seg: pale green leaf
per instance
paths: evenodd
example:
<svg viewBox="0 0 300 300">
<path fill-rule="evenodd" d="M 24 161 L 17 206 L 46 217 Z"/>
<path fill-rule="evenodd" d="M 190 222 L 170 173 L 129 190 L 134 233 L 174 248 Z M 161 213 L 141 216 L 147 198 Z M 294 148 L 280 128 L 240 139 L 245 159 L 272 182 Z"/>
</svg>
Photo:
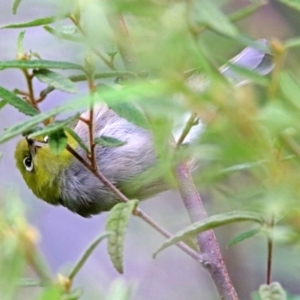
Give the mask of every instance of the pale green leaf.
<svg viewBox="0 0 300 300">
<path fill-rule="evenodd" d="M 38 80 L 51 86 L 55 88 L 56 89 L 66 92 L 73 93 L 77 93 L 78 91 L 74 83 L 68 78 L 56 72 L 46 69 L 41 69 L 37 70 L 34 70 L 33 73 L 36 77 Z"/>
<path fill-rule="evenodd" d="M 55 121 L 51 123 L 45 127 L 30 134 L 28 138 L 32 138 L 40 136 L 50 135 L 56 131 L 64 129 L 71 123 L 78 119 L 79 115 L 80 114 L 76 114 L 75 116 L 70 117 L 65 120 L 61 121 Z"/>
<path fill-rule="evenodd" d="M 76 42 L 80 42 L 84 41 L 84 38 L 80 35 L 78 34 L 77 30 L 74 29 L 74 31 L 70 30 L 72 28 L 68 26 L 68 27 L 65 26 L 61 28 L 58 30 L 50 26 L 46 25 L 42 27 L 49 33 L 57 37 L 67 40 Z M 74 28 L 76 28 L 75 26 Z M 69 27 L 69 31 L 68 29 Z"/>
<path fill-rule="evenodd" d="M 90 150 L 89 149 L 86 145 L 85 143 L 81 138 L 73 129 L 69 127 L 65 127 L 65 132 L 67 132 L 78 144 L 86 153 L 90 154 Z"/>
<path fill-rule="evenodd" d="M 113 137 L 102 135 L 104 136 L 102 136 L 95 138 L 94 142 L 98 145 L 105 147 L 119 147 L 127 143 L 123 141 L 121 141 Z"/>
<path fill-rule="evenodd" d="M 227 247 L 229 247 L 241 242 L 247 239 L 252 237 L 257 234 L 261 232 L 261 228 L 256 228 L 242 233 L 233 238 L 227 245 Z"/>
<path fill-rule="evenodd" d="M 0 103 L 0 110 L 7 104 L 9 103 L 5 100 L 1 100 Z"/>
<path fill-rule="evenodd" d="M 128 300 L 132 299 L 132 286 L 127 284 L 122 279 L 118 279 L 114 281 L 112 285 L 111 285 L 107 295 L 105 298 L 105 300 Z"/>
<path fill-rule="evenodd" d="M 138 204 L 138 200 L 131 200 L 126 203 L 119 203 L 114 206 L 110 212 L 106 224 L 106 231 L 113 232 L 115 233 L 108 237 L 108 251 L 111 260 L 114 266 L 118 272 L 123 273 L 123 253 L 125 238 L 126 231 L 129 220 L 133 210 L 135 209 Z"/>
<path fill-rule="evenodd" d="M 27 132 L 42 122 L 58 114 L 72 109 L 73 108 L 68 105 L 64 105 L 66 106 L 60 106 L 48 111 L 48 112 L 41 113 L 37 115 L 32 117 L 28 120 L 18 123 L 6 129 L 1 133 L 0 134 L 0 144 L 14 137 L 23 133 L 23 132 Z"/>
<path fill-rule="evenodd" d="M 233 25 L 219 8 L 216 1 L 207 0 L 197 1 L 199 0 L 194 0 L 190 2 L 189 13 L 189 19 L 192 25 L 197 26 L 204 26 L 209 28 L 222 34 L 229 36 L 234 37 L 238 36 L 238 32 L 237 28 Z"/>
<path fill-rule="evenodd" d="M 43 25 L 50 24 L 56 21 L 56 17 L 50 16 L 51 17 L 46 17 L 33 20 L 26 22 L 11 24 L 1 26 L 0 29 L 15 28 L 23 28 L 39 26 Z"/>
<path fill-rule="evenodd" d="M 74 278 L 83 266 L 92 253 L 96 248 L 102 240 L 103 240 L 114 233 L 111 232 L 105 232 L 100 235 L 93 241 L 91 243 L 86 249 L 74 266 L 69 274 L 68 278 L 71 280 L 75 279 Z"/>
<path fill-rule="evenodd" d="M 0 70 L 3 69 L 11 68 L 28 69 L 72 69 L 83 70 L 82 66 L 73 63 L 67 62 L 56 61 L 40 60 L 10 60 L 8 61 L 0 61 Z"/>
<path fill-rule="evenodd" d="M 17 50 L 18 56 L 20 56 L 24 54 L 23 42 L 25 34 L 25 30 L 24 30 L 20 32 L 18 37 L 17 44 Z"/>
<path fill-rule="evenodd" d="M 50 149 L 53 154 L 58 155 L 66 148 L 67 144 L 67 137 L 63 130 L 58 130 L 60 131 L 56 131 L 48 135 L 49 139 L 48 144 L 49 142 Z"/>
<path fill-rule="evenodd" d="M 278 0 L 282 3 L 296 10 L 300 11 L 300 1 L 298 0 Z"/>
<path fill-rule="evenodd" d="M 264 284 L 260 286 L 259 291 L 259 295 L 261 299 L 262 300 L 287 300 L 287 295 L 285 291 L 279 282 L 272 282 L 270 285 Z"/>
<path fill-rule="evenodd" d="M 14 15 L 17 13 L 17 10 L 21 2 L 21 0 L 14 0 L 12 8 L 12 11 Z"/>
<path fill-rule="evenodd" d="M 257 213 L 244 211 L 232 211 L 234 212 L 225 213 L 212 216 L 205 219 L 201 221 L 196 222 L 192 224 L 183 230 L 174 235 L 172 238 L 167 239 L 159 249 L 154 253 L 154 257 L 161 251 L 168 247 L 181 241 L 187 238 L 192 237 L 204 231 L 218 227 L 228 224 L 236 222 L 246 221 L 250 221 L 259 223 L 263 223 L 263 219 L 261 215 Z"/>
<path fill-rule="evenodd" d="M 33 116 L 38 114 L 39 113 L 36 109 L 26 102 L 20 98 L 10 91 L 0 86 L 0 97 L 4 99 L 4 101 L 17 109 L 21 112 L 26 115 Z M 4 102 L 3 107 L 5 104 Z"/>
</svg>

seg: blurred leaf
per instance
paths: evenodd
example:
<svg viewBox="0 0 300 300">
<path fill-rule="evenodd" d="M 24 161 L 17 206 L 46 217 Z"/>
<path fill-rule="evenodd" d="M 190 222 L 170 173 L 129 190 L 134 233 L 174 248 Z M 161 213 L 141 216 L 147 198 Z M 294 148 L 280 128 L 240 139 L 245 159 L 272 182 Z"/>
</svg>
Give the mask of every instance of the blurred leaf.
<svg viewBox="0 0 300 300">
<path fill-rule="evenodd" d="M 52 23 L 56 21 L 56 17 L 50 16 L 52 17 L 47 17 L 41 18 L 26 22 L 22 23 L 18 23 L 5 25 L 1 26 L 0 29 L 11 28 L 24 28 L 38 26 L 44 25 Z"/>
<path fill-rule="evenodd" d="M 114 266 L 118 272 L 123 273 L 123 254 L 125 238 L 126 231 L 130 216 L 138 204 L 138 200 L 130 200 L 129 202 L 116 204 L 109 213 L 106 223 L 106 230 L 115 233 L 108 237 L 108 252 L 110 256 L 112 262 Z"/>
<path fill-rule="evenodd" d="M 245 240 L 246 239 L 250 238 L 257 234 L 261 232 L 261 228 L 256 228 L 242 233 L 233 238 L 227 245 L 227 247 L 230 247 Z"/>
<path fill-rule="evenodd" d="M 110 287 L 109 291 L 106 297 L 105 296 L 105 300 L 127 300 L 131 299 L 132 293 L 132 287 L 127 285 L 123 280 L 119 279 L 116 279 Z"/>
<path fill-rule="evenodd" d="M 108 136 L 106 136 L 102 135 L 102 136 L 95 138 L 94 142 L 98 145 L 105 147 L 118 147 L 123 145 L 127 143 L 122 141 L 121 141 L 115 138 Z"/>
<path fill-rule="evenodd" d="M 5 100 L 1 100 L 0 103 L 0 110 L 7 104 L 9 103 Z"/>
<path fill-rule="evenodd" d="M 14 137 L 23 133 L 23 132 L 27 132 L 34 127 L 44 121 L 58 114 L 72 109 L 70 108 L 73 108 L 68 105 L 64 105 L 66 106 L 60 106 L 46 112 L 36 115 L 29 119 L 29 120 L 18 123 L 10 127 L 5 130 L 0 135 L 0 144 Z"/>
<path fill-rule="evenodd" d="M 0 97 L 4 99 L 4 101 L 17 109 L 22 113 L 29 116 L 34 116 L 36 115 L 40 113 L 36 110 L 36 109 L 26 102 L 20 98 L 18 97 L 13 93 L 0 86 Z M 5 105 L 4 103 L 3 107 Z"/>
<path fill-rule="evenodd" d="M 47 69 L 41 69 L 37 70 L 33 70 L 33 74 L 35 75 L 38 80 L 51 86 L 55 88 L 56 89 L 66 92 L 72 93 L 76 93 L 78 92 L 77 88 L 73 82 L 68 78 L 63 76 L 60 74 L 56 72 L 51 71 Z"/>
<path fill-rule="evenodd" d="M 18 36 L 17 45 L 17 51 L 18 57 L 21 57 L 24 53 L 23 42 L 25 34 L 25 30 L 24 30 L 20 32 Z"/>
<path fill-rule="evenodd" d="M 12 8 L 12 11 L 14 15 L 17 13 L 17 10 L 21 2 L 21 0 L 14 0 Z"/>
<path fill-rule="evenodd" d="M 60 286 L 54 284 L 54 285 L 44 288 L 40 294 L 37 298 L 37 300 L 57 300 L 61 299 L 62 294 L 62 290 Z"/>
<path fill-rule="evenodd" d="M 69 274 L 68 278 L 71 280 L 75 279 L 74 278 L 83 266 L 92 253 L 94 251 L 101 241 L 113 234 L 112 232 L 104 232 L 93 241 L 92 242 L 86 249 L 82 255 L 79 259 L 75 264 L 73 268 Z"/>
<path fill-rule="evenodd" d="M 80 114 L 76 114 L 76 115 L 70 117 L 62 121 L 55 121 L 51 123 L 45 127 L 30 134 L 29 137 L 32 138 L 40 136 L 52 135 L 51 134 L 56 132 L 56 131 L 64 129 L 71 123 L 78 119 L 79 115 Z"/>
<path fill-rule="evenodd" d="M 78 34 L 77 28 L 74 26 L 64 26 L 59 29 L 61 30 L 58 30 L 50 26 L 45 25 L 45 26 L 42 27 L 49 33 L 57 37 L 67 40 L 76 42 L 80 42 L 84 41 L 83 37 L 82 36 Z M 75 30 L 71 30 L 72 27 Z"/>
<path fill-rule="evenodd" d="M 292 104 L 295 109 L 300 110 L 300 101 L 298 96 L 300 93 L 300 86 L 290 74 L 284 72 L 280 74 L 279 81 L 279 85 L 282 92 Z"/>
<path fill-rule="evenodd" d="M 73 63 L 67 62 L 56 61 L 40 60 L 11 60 L 9 61 L 0 61 L 0 70 L 6 69 L 9 68 L 30 69 L 72 69 L 83 70 L 82 66 Z"/>
<path fill-rule="evenodd" d="M 166 248 L 174 244 L 187 238 L 192 237 L 204 231 L 218 227 L 228 224 L 236 222 L 246 221 L 250 221 L 260 223 L 264 222 L 263 218 L 260 214 L 252 212 L 242 211 L 232 211 L 232 212 L 215 215 L 207 218 L 201 221 L 196 222 L 192 224 L 183 230 L 177 233 L 171 238 L 167 239 L 158 250 L 154 253 L 154 257 L 160 252 Z"/>
<path fill-rule="evenodd" d="M 298 0 L 278 0 L 282 3 L 290 7 L 299 11 L 300 11 L 300 1 Z"/>
<path fill-rule="evenodd" d="M 134 106 L 134 104 L 128 102 L 126 102 L 121 103 L 117 103 L 113 105 L 110 105 L 110 108 L 117 114 L 121 117 L 134 124 L 140 127 L 147 129 L 149 128 L 149 125 L 143 113 Z"/>
<path fill-rule="evenodd" d="M 299 47 L 300 45 L 300 38 L 293 38 L 286 40 L 284 43 L 284 47 L 287 49 L 295 47 Z M 299 5 L 300 7 L 300 3 L 299 1 Z"/>
<path fill-rule="evenodd" d="M 67 137 L 63 130 L 58 130 L 60 131 L 56 131 L 50 134 L 49 135 L 49 139 L 48 144 L 49 142 L 50 149 L 53 154 L 58 155 L 66 148 L 67 144 Z"/>
<path fill-rule="evenodd" d="M 83 293 L 82 289 L 77 289 L 67 294 L 64 294 L 61 299 L 62 300 L 75 300 L 79 299 L 82 295 Z M 54 298 L 53 300 L 55 300 Z"/>
<path fill-rule="evenodd" d="M 270 285 L 264 284 L 260 286 L 259 291 L 259 297 L 260 295 L 261 300 L 287 300 L 287 297 L 286 293 L 279 282 L 272 282 Z"/>
<path fill-rule="evenodd" d="M 227 36 L 234 37 L 238 35 L 238 30 L 228 19 L 219 8 L 216 1 L 206 0 L 199 1 L 193 0 L 190 5 L 189 10 L 189 19 L 191 23 L 195 26 L 204 26 L 216 31 Z"/>
<path fill-rule="evenodd" d="M 81 138 L 73 129 L 69 127 L 66 127 L 64 128 L 65 132 L 66 132 L 74 139 L 85 152 L 89 154 L 90 152 L 89 148 L 87 147 L 85 143 Z"/>
</svg>

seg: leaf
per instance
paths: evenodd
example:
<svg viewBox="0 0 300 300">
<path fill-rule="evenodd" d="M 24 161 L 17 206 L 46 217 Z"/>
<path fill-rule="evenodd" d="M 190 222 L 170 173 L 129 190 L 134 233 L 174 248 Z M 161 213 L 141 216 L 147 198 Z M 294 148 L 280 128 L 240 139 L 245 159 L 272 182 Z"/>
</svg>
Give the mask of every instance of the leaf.
<svg viewBox="0 0 300 300">
<path fill-rule="evenodd" d="M 32 138 L 40 136 L 50 135 L 54 133 L 59 130 L 62 130 L 71 123 L 78 119 L 79 115 L 80 114 L 77 114 L 73 116 L 66 119 L 67 120 L 59 121 L 55 121 L 51 123 L 45 127 L 30 134 L 29 137 Z"/>
<path fill-rule="evenodd" d="M 25 28 L 39 26 L 43 25 L 50 24 L 56 21 L 56 17 L 52 16 L 48 17 L 47 17 L 36 19 L 31 21 L 20 23 L 10 24 L 1 26 L 0 29 L 17 28 Z"/>
<path fill-rule="evenodd" d="M 70 69 L 83 70 L 82 66 L 73 63 L 67 62 L 56 61 L 40 60 L 10 60 L 8 61 L 0 61 L 0 70 L 3 69 L 11 68 L 28 69 Z"/>
<path fill-rule="evenodd" d="M 80 270 L 92 253 L 102 240 L 108 237 L 114 233 L 110 232 L 104 232 L 95 239 L 87 248 L 79 259 L 75 264 L 70 273 L 68 277 L 71 280 L 75 279 L 74 278 Z"/>
<path fill-rule="evenodd" d="M 1 100 L 0 103 L 0 111 L 8 102 L 6 100 Z"/>
<path fill-rule="evenodd" d="M 58 155 L 66 148 L 67 144 L 67 137 L 63 130 L 58 130 L 60 131 L 56 131 L 50 134 L 49 135 L 49 139 L 48 144 L 49 142 L 50 149 L 53 154 Z"/>
<path fill-rule="evenodd" d="M 83 294 L 83 290 L 81 289 L 77 289 L 73 291 L 63 295 L 61 298 L 61 300 L 75 300 L 79 299 L 82 295 Z M 53 300 L 52 298 L 51 300 Z"/>
<path fill-rule="evenodd" d="M 17 49 L 18 57 L 20 57 L 24 54 L 23 43 L 24 38 L 25 34 L 25 30 L 21 31 L 18 37 L 17 44 Z"/>
<path fill-rule="evenodd" d="M 48 111 L 48 112 L 41 113 L 37 115 L 30 118 L 29 120 L 21 122 L 4 130 L 5 131 L 0 134 L 0 144 L 16 136 L 28 131 L 47 119 L 48 119 L 58 114 L 72 109 L 72 106 L 68 105 L 63 105 L 65 106 L 60 106 Z"/>
<path fill-rule="evenodd" d="M 242 233 L 233 238 L 227 245 L 227 247 L 230 247 L 245 240 L 246 239 L 250 238 L 257 234 L 261 232 L 261 228 L 256 228 Z"/>
<path fill-rule="evenodd" d="M 77 33 L 74 29 L 73 33 L 71 30 L 68 30 L 68 27 L 70 28 L 70 26 L 67 27 L 65 26 L 62 27 L 60 31 L 50 26 L 45 25 L 45 26 L 42 27 L 49 33 L 57 37 L 67 40 L 77 42 L 81 42 L 84 40 L 82 36 L 78 34 Z M 75 29 L 76 29 L 75 25 L 74 28 Z"/>
<path fill-rule="evenodd" d="M 73 93 L 77 93 L 78 91 L 74 83 L 68 78 L 67 78 L 56 72 L 51 71 L 47 69 L 41 69 L 37 70 L 34 70 L 33 73 L 36 77 L 38 80 L 51 86 L 55 88 L 56 89 L 66 92 Z"/>
<path fill-rule="evenodd" d="M 14 0 L 12 8 L 12 11 L 14 15 L 17 13 L 17 10 L 21 2 L 21 0 Z"/>
<path fill-rule="evenodd" d="M 234 212 L 225 213 L 212 216 L 205 219 L 201 221 L 196 222 L 192 224 L 183 230 L 177 233 L 171 238 L 167 239 L 158 250 L 154 253 L 154 257 L 160 252 L 166 248 L 172 245 L 189 237 L 192 237 L 204 231 L 218 227 L 228 224 L 236 222 L 245 221 L 251 221 L 259 223 L 263 223 L 263 219 L 261 215 L 257 213 L 244 211 L 232 211 Z"/>
<path fill-rule="evenodd" d="M 300 1 L 296 0 L 278 0 L 282 3 L 296 10 L 300 11 Z"/>
<path fill-rule="evenodd" d="M 94 141 L 96 144 L 105 147 L 118 147 L 123 145 L 127 143 L 128 142 L 121 141 L 115 138 L 108 136 L 106 136 L 102 135 L 102 136 L 95 138 Z"/>
<path fill-rule="evenodd" d="M 124 280 L 120 279 L 116 279 L 110 287 L 108 293 L 105 298 L 105 300 L 128 300 L 132 299 L 132 286 L 127 284 L 126 283 Z"/>
<path fill-rule="evenodd" d="M 65 127 L 65 132 L 67 132 L 79 145 L 87 154 L 90 154 L 90 150 L 89 149 L 86 145 L 85 143 L 81 138 L 74 130 L 69 127 Z"/>
<path fill-rule="evenodd" d="M 287 297 L 286 293 L 279 282 L 272 282 L 270 285 L 264 284 L 260 286 L 259 291 L 259 297 L 260 295 L 261 300 L 287 300 Z"/>
<path fill-rule="evenodd" d="M 189 9 L 189 19 L 193 26 L 206 26 L 213 30 L 225 35 L 229 36 L 234 37 L 238 35 L 238 30 L 228 19 L 218 7 L 215 1 L 207 0 L 197 1 L 199 0 L 192 0 Z"/>
<path fill-rule="evenodd" d="M 126 203 L 119 203 L 114 206 L 110 212 L 106 224 L 106 231 L 111 231 L 115 233 L 115 234 L 108 237 L 108 251 L 111 260 L 114 266 L 118 272 L 123 273 L 123 253 L 124 245 L 126 230 L 131 214 L 138 204 L 138 200 L 131 200 Z"/>
<path fill-rule="evenodd" d="M 0 97 L 4 99 L 4 101 L 17 109 L 24 114 L 30 116 L 34 116 L 38 114 L 39 113 L 36 109 L 26 102 L 20 98 L 10 91 L 0 86 Z M 4 103 L 3 106 L 5 105 Z"/>
<path fill-rule="evenodd" d="M 140 127 L 147 129 L 149 128 L 149 125 L 146 119 L 140 110 L 138 110 L 132 103 L 126 102 L 127 103 L 123 102 L 124 103 L 117 103 L 109 107 L 117 114 L 121 117 L 134 124 Z"/>
</svg>

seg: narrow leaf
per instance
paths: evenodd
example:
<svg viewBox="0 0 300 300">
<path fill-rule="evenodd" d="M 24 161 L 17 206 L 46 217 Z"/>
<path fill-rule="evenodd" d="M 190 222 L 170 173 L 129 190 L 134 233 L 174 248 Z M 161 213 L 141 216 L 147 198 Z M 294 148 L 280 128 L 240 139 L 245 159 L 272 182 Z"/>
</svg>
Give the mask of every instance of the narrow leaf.
<svg viewBox="0 0 300 300">
<path fill-rule="evenodd" d="M 58 130 L 60 131 L 56 131 L 51 134 L 49 134 L 49 142 L 50 149 L 53 154 L 58 155 L 66 148 L 67 144 L 67 137 L 63 130 Z"/>
<path fill-rule="evenodd" d="M 81 42 L 84 40 L 82 36 L 81 36 L 75 32 L 67 31 L 65 27 L 61 28 L 61 32 L 56 29 L 50 26 L 45 25 L 45 26 L 42 27 L 49 33 L 59 38 L 60 38 L 71 41 L 77 42 Z"/>
<path fill-rule="evenodd" d="M 47 69 L 40 69 L 38 70 L 34 70 L 33 73 L 36 77 L 38 80 L 51 86 L 55 88 L 56 89 L 66 92 L 72 93 L 76 93 L 78 92 L 76 87 L 74 83 L 68 78 L 67 78 L 56 72 L 51 71 Z"/>
<path fill-rule="evenodd" d="M 115 234 L 108 237 L 108 252 L 110 256 L 112 262 L 114 266 L 118 272 L 123 273 L 123 253 L 124 245 L 126 230 L 132 212 L 138 204 L 138 200 L 131 200 L 126 203 L 119 203 L 114 206 L 110 212 L 106 224 L 106 230 L 114 232 Z"/>
<path fill-rule="evenodd" d="M 90 150 L 89 149 L 86 145 L 85 143 L 81 138 L 74 130 L 69 127 L 65 127 L 65 132 L 67 132 L 78 144 L 87 154 L 90 154 Z"/>
<path fill-rule="evenodd" d="M 260 228 L 256 228 L 242 233 L 233 238 L 227 245 L 227 247 L 229 247 L 241 242 L 247 239 L 252 237 L 257 234 L 260 233 L 261 229 Z"/>
<path fill-rule="evenodd" d="M 26 115 L 33 116 L 38 114 L 39 113 L 36 109 L 26 102 L 20 98 L 18 97 L 13 93 L 0 86 L 0 97 L 4 99 L 4 101 L 17 109 L 21 112 Z M 5 105 L 4 103 L 3 106 Z"/>
<path fill-rule="evenodd" d="M 0 111 L 8 102 L 6 100 L 1 100 L 0 103 Z"/>
<path fill-rule="evenodd" d="M 149 127 L 148 123 L 146 119 L 140 110 L 138 110 L 132 103 L 126 102 L 122 102 L 124 103 L 118 103 L 110 106 L 111 109 L 121 117 L 134 124 L 140 127 L 148 129 Z"/>
<path fill-rule="evenodd" d="M 261 299 L 262 300 L 287 300 L 287 295 L 285 291 L 279 282 L 272 282 L 270 285 L 264 284 L 260 286 L 259 291 L 259 295 Z"/>
<path fill-rule="evenodd" d="M 278 0 L 282 3 L 296 10 L 300 11 L 300 2 L 297 0 Z"/>
<path fill-rule="evenodd" d="M 76 114 L 75 116 L 70 117 L 65 120 L 61 121 L 55 121 L 51 123 L 45 127 L 30 134 L 29 137 L 32 138 L 40 136 L 50 135 L 59 130 L 62 130 L 71 123 L 78 119 L 79 115 L 80 114 Z"/>
<path fill-rule="evenodd" d="M 170 246 L 189 237 L 192 237 L 204 231 L 218 227 L 228 224 L 236 222 L 245 221 L 251 221 L 259 223 L 263 223 L 263 219 L 261 215 L 257 213 L 244 211 L 232 211 L 234 212 L 225 213 L 212 216 L 205 219 L 201 221 L 196 222 L 192 224 L 183 230 L 174 235 L 173 237 L 166 240 L 158 250 L 154 253 L 154 257 L 161 251 Z"/>
<path fill-rule="evenodd" d="M 65 105 L 67 106 L 60 106 L 46 112 L 37 115 L 30 118 L 29 120 L 21 122 L 4 130 L 5 131 L 0 134 L 0 144 L 16 136 L 28 131 L 47 119 L 48 119 L 60 113 L 64 112 L 68 110 L 71 110 L 72 107 Z"/>
<path fill-rule="evenodd" d="M 73 63 L 60 61 L 37 60 L 36 60 L 12 60 L 8 61 L 0 61 L 0 70 L 3 69 L 11 68 L 28 69 L 72 69 L 83 70 L 82 66 Z"/>
<path fill-rule="evenodd" d="M 0 29 L 17 28 L 23 28 L 39 26 L 43 25 L 50 24 L 56 21 L 56 17 L 50 16 L 52 17 L 46 17 L 33 20 L 27 22 L 11 24 L 1 26 Z"/>
<path fill-rule="evenodd" d="M 108 136 L 104 136 L 105 135 L 95 138 L 94 142 L 99 145 L 105 147 L 118 147 L 123 145 L 127 143 L 122 141 L 121 141 L 115 138 Z"/>
<path fill-rule="evenodd" d="M 14 0 L 12 8 L 12 11 L 14 15 L 17 13 L 17 10 L 21 2 L 21 0 Z"/>
<path fill-rule="evenodd" d="M 92 253 L 96 248 L 102 240 L 103 240 L 107 237 L 113 234 L 112 232 L 105 232 L 100 235 L 93 241 L 91 243 L 87 248 L 79 259 L 75 264 L 70 273 L 68 277 L 71 280 L 75 279 L 74 278 L 80 270 Z"/>
<path fill-rule="evenodd" d="M 21 31 L 18 37 L 17 44 L 17 49 L 18 57 L 22 56 L 24 53 L 23 42 L 25 34 L 25 30 L 24 30 L 22 31 Z"/>
</svg>

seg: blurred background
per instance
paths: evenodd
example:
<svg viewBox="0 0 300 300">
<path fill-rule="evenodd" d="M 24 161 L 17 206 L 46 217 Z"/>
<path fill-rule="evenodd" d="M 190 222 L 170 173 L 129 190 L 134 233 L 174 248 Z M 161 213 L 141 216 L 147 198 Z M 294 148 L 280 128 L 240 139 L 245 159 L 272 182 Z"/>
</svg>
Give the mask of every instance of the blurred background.
<svg viewBox="0 0 300 300">
<path fill-rule="evenodd" d="M 74 282 L 74 287 L 81 287 L 84 291 L 81 299 L 99 299 L 106 294 L 113 280 L 121 278 L 135 286 L 134 299 L 157 299 L 169 300 L 218 299 L 217 293 L 207 273 L 188 256 L 175 247 L 170 248 L 153 259 L 152 254 L 164 240 L 161 236 L 141 220 L 132 217 L 127 236 L 124 257 L 124 275 L 117 274 L 108 257 L 105 242 L 101 244 L 88 261 Z M 39 247 L 54 273 L 64 273 L 75 261 L 93 238 L 104 231 L 106 213 L 89 219 L 85 219 L 70 212 L 62 207 L 53 207 L 37 199 L 27 187 L 16 168 L 13 155 L 18 137 L 0 146 L 2 157 L 0 161 L 0 203 L 2 207 L 8 204 L 14 207 L 14 201 L 19 198 L 25 208 L 27 218 L 29 223 L 36 227 L 40 234 Z M 217 229 L 216 233 L 221 246 L 224 259 L 234 284 L 241 299 L 251 299 L 251 292 L 258 289 L 259 285 L 265 280 L 266 260 L 266 240 L 258 236 L 230 248 L 225 246 L 236 234 L 248 228 L 244 223 Z M 270 1 L 255 12 L 237 23 L 238 28 L 245 34 L 254 39 L 260 38 L 285 40 L 298 34 L 300 28 L 299 15 L 290 9 L 276 1 Z M 86 51 L 84 46 L 56 38 L 48 33 L 42 28 L 27 28 L 23 46 L 26 51 L 38 52 L 43 59 L 52 60 L 66 60 L 82 64 Z M 141 204 L 141 208 L 171 232 L 175 232 L 187 226 L 190 222 L 181 199 L 176 191 L 169 191 Z M 299 253 L 295 248 L 275 246 L 273 279 L 281 282 L 284 287 L 294 294 L 300 293 L 299 281 L 300 275 Z M 23 0 L 16 16 L 11 13 L 11 1 L 2 1 L 0 13 L 0 26 L 11 23 L 25 22 L 38 17 L 56 15 L 62 4 L 54 0 Z M 211 32 L 205 32 L 202 37 L 206 50 L 211 52 L 211 56 L 220 57 L 229 59 L 240 51 L 243 47 L 235 42 Z M 0 61 L 15 59 L 17 50 L 17 39 L 20 29 L 2 29 L 0 33 Z M 10 90 L 26 88 L 25 80 L 21 72 L 17 69 L 0 71 L 0 85 Z M 0 131 L 27 118 L 11 107 L 7 106 L 0 110 Z M 231 210 L 230 203 L 214 201 L 209 193 L 204 193 L 204 200 L 209 214 Z M 41 106 L 44 111 L 73 97 L 74 95 L 53 91 Z M 218 1 L 224 12 L 230 13 L 250 3 L 245 0 Z M 286 66 L 299 74 L 299 50 L 292 50 L 286 60 Z M 35 299 L 39 293 L 39 288 L 26 287 L 20 290 L 16 299 L 28 300 Z M 87 83 L 79 83 L 79 95 L 85 95 L 88 91 Z M 35 85 L 37 92 L 46 86 L 36 81 Z M 25 268 L 28 276 L 35 276 L 29 268 Z M 108 80 L 104 83 L 114 84 Z"/>
</svg>

